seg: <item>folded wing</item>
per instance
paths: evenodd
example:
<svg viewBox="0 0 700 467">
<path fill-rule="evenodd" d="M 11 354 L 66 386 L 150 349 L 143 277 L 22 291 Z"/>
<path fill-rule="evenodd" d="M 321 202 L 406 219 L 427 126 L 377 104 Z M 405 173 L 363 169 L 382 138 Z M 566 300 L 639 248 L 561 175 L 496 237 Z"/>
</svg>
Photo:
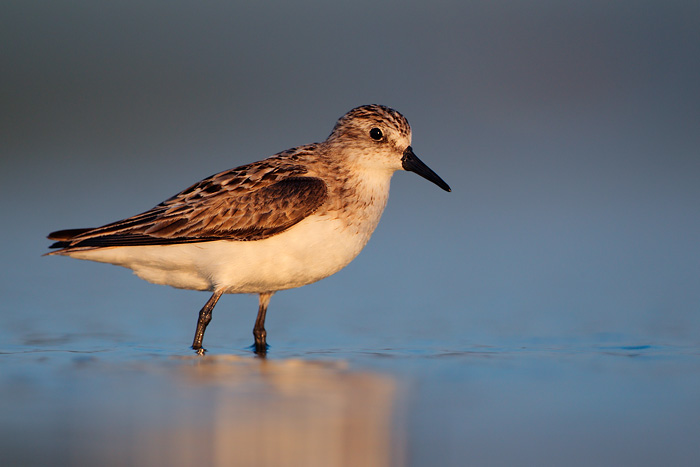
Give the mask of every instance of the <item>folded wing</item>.
<svg viewBox="0 0 700 467">
<path fill-rule="evenodd" d="M 47 237 L 57 241 L 49 247 L 67 250 L 121 246 L 161 245 L 222 240 L 250 241 L 264 239 L 284 231 L 316 211 L 326 201 L 327 189 L 325 182 L 317 177 L 305 176 L 306 169 L 299 166 L 273 167 L 258 162 L 255 166 L 245 166 L 212 176 L 194 185 L 150 210 L 138 215 L 94 229 L 73 229 L 54 232 Z"/>
</svg>

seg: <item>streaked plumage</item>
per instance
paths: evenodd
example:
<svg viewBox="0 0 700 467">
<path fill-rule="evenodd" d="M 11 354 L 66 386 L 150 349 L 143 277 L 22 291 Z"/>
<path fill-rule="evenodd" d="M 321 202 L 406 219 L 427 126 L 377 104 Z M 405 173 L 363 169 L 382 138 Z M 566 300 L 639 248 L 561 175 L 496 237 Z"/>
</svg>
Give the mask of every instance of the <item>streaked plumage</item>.
<svg viewBox="0 0 700 467">
<path fill-rule="evenodd" d="M 181 288 L 213 291 L 214 295 L 201 312 L 193 348 L 199 350 L 206 325 L 211 318 L 211 311 L 222 293 L 261 293 L 261 304 L 255 331 L 257 353 L 265 353 L 264 316 L 270 296 L 276 291 L 306 285 L 333 274 L 349 263 L 367 243 L 379 220 L 388 199 L 390 179 L 394 171 L 401 169 L 414 171 L 448 191 L 450 187 L 414 155 L 411 148 L 411 129 L 405 118 L 393 109 L 375 104 L 355 108 L 339 119 L 327 140 L 287 150 L 264 160 L 225 171 L 202 180 L 144 213 L 97 228 L 64 230 L 50 234 L 48 238 L 57 241 L 50 247 L 59 249 L 49 254 L 109 263 L 130 268 L 140 277 L 151 282 Z"/>
</svg>

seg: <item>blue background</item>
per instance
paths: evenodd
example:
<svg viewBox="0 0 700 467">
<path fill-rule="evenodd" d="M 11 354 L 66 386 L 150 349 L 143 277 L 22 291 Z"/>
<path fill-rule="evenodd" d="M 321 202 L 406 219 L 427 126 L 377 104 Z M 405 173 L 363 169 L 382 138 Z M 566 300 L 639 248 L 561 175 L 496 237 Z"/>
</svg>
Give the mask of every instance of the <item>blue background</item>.
<svg viewBox="0 0 700 467">
<path fill-rule="evenodd" d="M 289 147 L 325 139 L 337 118 L 358 104 L 381 103 L 400 110 L 413 126 L 413 150 L 454 189 L 449 194 L 410 173 L 395 174 L 388 207 L 369 245 L 348 268 L 317 284 L 274 295 L 268 315 L 268 339 L 279 357 L 330 352 L 354 364 L 410 379 L 406 419 L 411 463 L 462 450 L 468 409 L 443 406 L 443 415 L 455 414 L 451 435 L 432 441 L 425 435 L 440 414 L 435 401 L 460 400 L 466 379 L 492 385 L 493 377 L 514 388 L 542 371 L 559 375 L 558 384 L 531 388 L 531 396 L 545 387 L 583 397 L 602 375 L 585 364 L 566 370 L 558 365 L 562 350 L 594 363 L 611 349 L 626 355 L 648 352 L 661 376 L 642 383 L 656 394 L 680 396 L 668 409 L 669 417 L 682 416 L 686 424 L 649 433 L 641 460 L 673 462 L 700 457 L 690 443 L 672 447 L 656 435 L 699 427 L 697 379 L 681 382 L 677 376 L 697 373 L 700 318 L 700 6 L 697 2 L 597 1 L 275 2 L 4 2 L 0 23 L 1 140 L 0 207 L 3 216 L 0 327 L 5 364 L 19 365 L 16 352 L 147 347 L 166 353 L 186 351 L 205 294 L 153 286 L 118 268 L 61 258 L 44 258 L 46 233 L 57 229 L 96 226 L 141 212 L 210 174 L 266 157 Z M 224 297 L 217 307 L 205 343 L 213 353 L 245 353 L 256 311 L 256 297 Z M 507 361 L 513 351 L 521 372 L 487 365 L 473 375 L 461 360 L 434 366 L 428 356 L 479 351 L 488 347 Z M 631 372 L 619 394 L 628 394 L 653 367 L 630 369 L 618 361 L 610 373 Z M 593 391 L 599 426 L 609 424 L 605 414 L 621 400 Z M 542 422 L 541 442 L 562 427 L 532 412 L 519 434 Z M 395 366 L 354 358 L 364 351 L 404 355 Z M 602 462 L 628 461 L 624 447 L 610 448 Z M 594 423 L 583 428 L 593 446 L 603 446 Z M 654 404 L 641 396 L 624 409 L 631 411 Z M 495 447 L 483 459 L 506 463 Z M 35 369 L 38 388 L 52 375 Z M 521 355 L 517 349 L 530 349 L 543 359 Z M 564 450 L 562 459 L 573 460 L 576 449 Z M 637 421 L 654 425 L 655 415 Z M 442 383 L 458 381 L 451 391 Z"/>
</svg>

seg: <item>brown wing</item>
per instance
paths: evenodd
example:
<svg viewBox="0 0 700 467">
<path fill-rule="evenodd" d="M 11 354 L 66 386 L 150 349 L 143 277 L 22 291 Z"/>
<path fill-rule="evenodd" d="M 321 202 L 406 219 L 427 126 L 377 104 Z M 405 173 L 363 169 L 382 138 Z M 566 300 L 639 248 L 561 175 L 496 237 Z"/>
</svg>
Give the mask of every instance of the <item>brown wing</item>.
<svg viewBox="0 0 700 467">
<path fill-rule="evenodd" d="M 327 196 L 327 186 L 320 178 L 304 176 L 306 169 L 300 166 L 282 166 L 262 161 L 209 177 L 144 213 L 94 229 L 74 229 L 55 232 L 49 235 L 49 239 L 59 240 L 49 248 L 94 248 L 116 246 L 158 245 L 200 242 L 218 240 L 260 240 L 284 231 L 314 212 L 322 205 Z"/>
</svg>

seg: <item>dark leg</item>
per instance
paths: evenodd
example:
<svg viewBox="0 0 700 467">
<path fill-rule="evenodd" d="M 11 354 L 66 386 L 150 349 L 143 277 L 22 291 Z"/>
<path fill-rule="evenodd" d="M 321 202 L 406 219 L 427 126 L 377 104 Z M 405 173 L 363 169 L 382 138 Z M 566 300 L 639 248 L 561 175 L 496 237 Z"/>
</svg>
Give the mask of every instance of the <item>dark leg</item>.
<svg viewBox="0 0 700 467">
<path fill-rule="evenodd" d="M 211 297 L 200 311 L 196 331 L 193 342 L 192 347 L 200 355 L 204 354 L 204 349 L 201 348 L 205 330 L 212 317 L 212 311 L 224 291 L 215 291 Z"/>
<path fill-rule="evenodd" d="M 266 332 L 264 325 L 267 309 L 270 299 L 274 292 L 259 293 L 259 308 L 257 317 L 253 331 L 253 334 L 255 339 L 254 350 L 256 354 L 265 355 L 267 350 L 266 337 Z"/>
</svg>

